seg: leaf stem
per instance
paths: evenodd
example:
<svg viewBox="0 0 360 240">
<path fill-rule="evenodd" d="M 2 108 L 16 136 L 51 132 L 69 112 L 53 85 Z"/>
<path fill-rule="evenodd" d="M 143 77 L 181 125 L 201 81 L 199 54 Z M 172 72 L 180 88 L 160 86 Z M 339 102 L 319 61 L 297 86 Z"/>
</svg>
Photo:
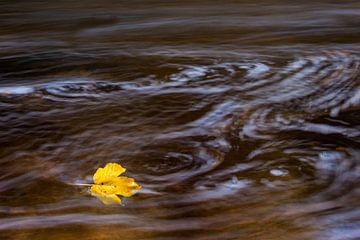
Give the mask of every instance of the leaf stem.
<svg viewBox="0 0 360 240">
<path fill-rule="evenodd" d="M 93 185 L 94 184 L 82 183 L 74 183 L 66 182 L 66 184 L 74 186 L 89 186 L 89 187 Z"/>
</svg>

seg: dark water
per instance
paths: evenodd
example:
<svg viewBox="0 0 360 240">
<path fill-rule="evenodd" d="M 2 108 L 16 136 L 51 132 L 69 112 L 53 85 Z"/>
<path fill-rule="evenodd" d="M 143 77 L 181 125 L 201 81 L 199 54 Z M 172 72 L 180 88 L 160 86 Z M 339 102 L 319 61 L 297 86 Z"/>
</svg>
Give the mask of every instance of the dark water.
<svg viewBox="0 0 360 240">
<path fill-rule="evenodd" d="M 360 47 L 360 1 L 289 1 L 262 0 L 254 1 L 0 1 L 0 239 L 187 239 L 213 240 L 221 239 L 280 240 L 284 239 L 351 240 L 360 239 Z M 89 182 L 94 171 L 108 162 L 119 162 L 128 169 L 128 175 L 133 177 L 144 187 L 138 194 L 125 200 L 125 206 L 106 206 L 80 188 L 66 185 L 65 182 Z"/>
</svg>

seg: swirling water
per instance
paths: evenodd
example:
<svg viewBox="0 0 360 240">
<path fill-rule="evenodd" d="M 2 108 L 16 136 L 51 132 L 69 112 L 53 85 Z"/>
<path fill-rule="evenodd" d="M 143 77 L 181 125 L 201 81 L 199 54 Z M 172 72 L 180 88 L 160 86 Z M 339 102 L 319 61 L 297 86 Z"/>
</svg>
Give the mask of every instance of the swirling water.
<svg viewBox="0 0 360 240">
<path fill-rule="evenodd" d="M 286 239 L 325 239 L 336 240 L 360 238 L 360 120 L 360 5 L 358 1 L 231 1 L 224 3 L 213 1 L 1 1 L 0 6 L 0 233 L 1 239 Z M 127 167 L 129 174 L 144 187 L 138 194 L 125 200 L 125 206 L 106 206 L 80 188 L 66 185 L 65 182 L 89 182 L 94 171 L 108 162 L 118 162 Z"/>
</svg>

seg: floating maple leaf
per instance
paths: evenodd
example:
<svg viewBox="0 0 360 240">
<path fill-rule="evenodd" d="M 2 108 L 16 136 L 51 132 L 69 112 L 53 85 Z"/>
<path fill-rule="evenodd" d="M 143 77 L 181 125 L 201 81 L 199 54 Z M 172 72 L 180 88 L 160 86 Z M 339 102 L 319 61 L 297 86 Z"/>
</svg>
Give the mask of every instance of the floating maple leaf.
<svg viewBox="0 0 360 240">
<path fill-rule="evenodd" d="M 94 184 L 74 184 L 72 185 L 91 186 L 90 191 L 93 195 L 97 197 L 105 204 L 121 204 L 121 200 L 119 196 L 129 197 L 135 194 L 135 191 L 141 189 L 141 186 L 137 184 L 133 178 L 123 176 L 119 176 L 127 170 L 119 164 L 115 163 L 109 163 L 103 168 L 98 168 L 93 177 Z"/>
</svg>

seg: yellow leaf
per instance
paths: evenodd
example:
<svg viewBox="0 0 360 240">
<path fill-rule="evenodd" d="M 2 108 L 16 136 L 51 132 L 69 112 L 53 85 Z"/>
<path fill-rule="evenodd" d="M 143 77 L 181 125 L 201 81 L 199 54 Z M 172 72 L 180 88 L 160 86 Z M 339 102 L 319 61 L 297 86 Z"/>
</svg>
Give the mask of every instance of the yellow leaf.
<svg viewBox="0 0 360 240">
<path fill-rule="evenodd" d="M 121 204 L 121 200 L 118 195 L 126 197 L 129 197 L 135 194 L 135 190 L 141 189 L 141 186 L 137 184 L 133 178 L 123 177 L 125 176 L 118 176 L 127 170 L 117 163 L 109 163 L 103 168 L 99 168 L 95 173 L 93 177 L 94 183 L 91 187 L 90 190 L 93 195 L 97 197 L 105 204 Z"/>
<path fill-rule="evenodd" d="M 117 177 L 121 174 L 127 170 L 120 165 L 116 163 L 109 163 L 103 168 L 98 168 L 93 177 L 93 179 L 95 184 L 100 184 L 105 182 L 110 181 Z"/>
<path fill-rule="evenodd" d="M 92 194 L 95 196 L 102 202 L 107 205 L 117 204 L 121 204 L 122 201 L 121 200 L 116 194 L 106 195 Z"/>
</svg>

